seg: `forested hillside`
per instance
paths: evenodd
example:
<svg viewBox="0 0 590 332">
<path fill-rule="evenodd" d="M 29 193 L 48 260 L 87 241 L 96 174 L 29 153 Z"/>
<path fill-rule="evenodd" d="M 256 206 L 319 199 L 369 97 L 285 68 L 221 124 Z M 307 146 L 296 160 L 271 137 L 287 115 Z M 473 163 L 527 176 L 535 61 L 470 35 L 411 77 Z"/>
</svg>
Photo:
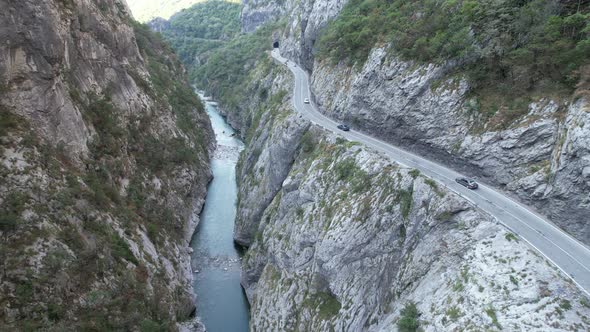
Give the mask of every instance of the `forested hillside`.
<svg viewBox="0 0 590 332">
<path fill-rule="evenodd" d="M 411 1 L 351 0 L 322 33 L 317 47 L 320 58 L 329 58 L 336 62 L 345 61 L 349 64 L 363 65 L 374 45 L 390 43 L 390 51 L 406 60 L 416 61 L 420 63 L 440 63 L 453 61 L 459 72 L 468 74 L 474 94 L 499 97 L 483 99 L 485 111 L 491 114 L 504 103 L 525 112 L 530 98 L 523 98 L 523 94 L 558 94 L 572 91 L 583 75 L 590 76 L 580 68 L 590 62 L 590 25 L 589 0 L 573 0 L 553 1 L 543 0 L 497 1 L 449 0 L 445 1 L 427 0 Z M 507 96 L 511 100 L 499 101 Z"/>
<path fill-rule="evenodd" d="M 164 38 L 169 41 L 189 71 L 189 76 L 191 80 L 197 87 L 210 93 L 226 107 L 226 111 L 237 107 L 245 97 L 243 93 L 248 75 L 257 60 L 261 59 L 265 51 L 271 48 L 272 32 L 284 26 L 284 22 L 268 24 L 253 33 L 240 33 L 240 17 L 241 5 L 235 3 L 220 1 L 209 1 L 197 4 L 175 15 L 166 24 L 156 21 L 149 23 L 152 27 L 160 30 Z"/>
<path fill-rule="evenodd" d="M 163 35 L 169 42 L 175 50 L 185 65 L 190 69 L 205 62 L 210 51 L 220 47 L 230 40 L 240 32 L 239 16 L 240 16 L 241 4 L 222 1 L 209 1 L 197 4 L 176 14 L 160 29 Z"/>
</svg>

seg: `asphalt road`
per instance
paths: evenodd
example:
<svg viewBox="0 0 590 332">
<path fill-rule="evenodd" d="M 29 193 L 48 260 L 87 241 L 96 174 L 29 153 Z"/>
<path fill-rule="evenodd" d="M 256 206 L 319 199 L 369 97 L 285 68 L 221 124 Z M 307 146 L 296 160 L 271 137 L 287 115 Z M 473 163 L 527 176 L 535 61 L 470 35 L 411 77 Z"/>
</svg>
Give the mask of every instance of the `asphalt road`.
<svg viewBox="0 0 590 332">
<path fill-rule="evenodd" d="M 527 242 L 575 282 L 586 294 L 590 296 L 590 249 L 541 216 L 503 194 L 485 185 L 479 184 L 478 190 L 470 190 L 456 183 L 454 179 L 462 175 L 451 169 L 429 160 L 357 131 L 344 132 L 336 128 L 338 123 L 320 113 L 315 105 L 303 103 L 305 98 L 311 99 L 309 80 L 308 74 L 295 63 L 280 56 L 276 48 L 271 55 L 281 63 L 286 64 L 294 75 L 295 81 L 293 99 L 293 105 L 296 110 L 312 122 L 328 130 L 338 133 L 349 140 L 361 143 L 387 155 L 400 164 L 417 169 L 423 174 L 436 180 L 494 217 L 502 224 Z"/>
</svg>

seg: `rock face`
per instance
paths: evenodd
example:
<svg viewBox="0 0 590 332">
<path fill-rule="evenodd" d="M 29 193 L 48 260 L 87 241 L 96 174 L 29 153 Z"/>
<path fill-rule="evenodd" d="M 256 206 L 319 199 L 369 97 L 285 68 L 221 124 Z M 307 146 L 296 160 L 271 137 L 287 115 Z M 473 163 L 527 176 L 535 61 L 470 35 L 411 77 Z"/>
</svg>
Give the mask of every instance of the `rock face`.
<svg viewBox="0 0 590 332">
<path fill-rule="evenodd" d="M 590 137 L 586 124 L 590 119 L 590 107 L 586 93 L 578 91 L 575 96 L 543 97 L 528 105 L 528 111 L 514 120 L 506 119 L 509 112 L 499 112 L 490 119 L 483 121 L 477 100 L 469 97 L 470 85 L 464 78 L 451 75 L 455 64 L 425 65 L 402 61 L 389 53 L 383 45 L 376 46 L 363 66 L 353 68 L 316 59 L 313 55 L 313 46 L 322 27 L 341 10 L 346 2 L 335 0 L 310 1 L 303 2 L 279 2 L 270 10 L 268 2 L 259 10 L 265 13 L 271 10 L 284 12 L 289 22 L 287 30 L 283 32 L 280 45 L 282 54 L 300 63 L 312 72 L 312 83 L 316 101 L 324 112 L 334 118 L 350 123 L 352 127 L 382 138 L 392 143 L 428 156 L 508 192 L 530 206 L 536 207 L 540 212 L 581 241 L 590 244 L 590 225 L 586 216 L 590 214 L 588 179 L 590 152 L 583 142 L 585 137 Z M 243 16 L 255 16 L 259 9 L 253 5 L 244 8 Z"/>
<path fill-rule="evenodd" d="M 244 6 L 241 14 L 242 30 L 244 32 L 251 32 L 260 26 L 268 22 L 273 21 L 283 15 L 285 8 L 272 1 L 264 0 L 245 0 L 241 2 Z"/>
<path fill-rule="evenodd" d="M 581 171 L 588 166 L 589 149 L 581 144 L 581 137 L 589 137 L 590 133 L 584 130 L 584 123 L 590 121 L 590 106 L 584 97 L 562 105 L 550 99 L 542 99 L 528 106 L 528 113 L 505 128 L 494 127 L 489 123 L 482 128 L 477 113 L 471 110 L 472 100 L 466 97 L 470 87 L 464 79 L 445 79 L 445 67 L 418 66 L 395 59 L 388 59 L 384 49 L 375 49 L 362 69 L 345 71 L 325 64 L 316 64 L 312 80 L 317 101 L 329 116 L 351 123 L 357 128 L 445 163 L 512 193 L 529 205 L 535 206 L 557 224 L 584 242 L 590 243 L 590 227 L 586 217 L 590 212 L 588 192 L 589 188 Z M 444 82 L 437 86 L 432 83 L 438 80 Z"/>
<path fill-rule="evenodd" d="M 290 81 L 285 78 L 288 73 L 271 69 L 272 78 L 260 87 L 270 92 L 268 101 L 259 101 L 243 115 L 256 120 L 248 122 L 247 146 L 240 163 L 240 183 L 236 239 L 249 247 L 243 262 L 242 282 L 251 304 L 251 330 L 256 331 L 388 331 L 395 330 L 401 319 L 417 320 L 424 331 L 475 330 L 536 330 L 589 329 L 590 306 L 577 287 L 524 243 L 458 196 L 414 170 L 403 168 L 385 157 L 317 128 L 290 111 L 290 99 L 281 92 L 290 89 Z M 416 304 L 418 315 L 411 316 L 405 309 Z M 256 78 L 269 78 L 265 72 L 252 75 Z M 253 84 L 251 96 L 259 96 Z"/>
<path fill-rule="evenodd" d="M 0 289 L 0 330 L 40 329 L 127 330 L 175 327 L 176 321 L 188 318 L 194 308 L 191 281 L 192 276 L 187 246 L 198 220 L 194 213 L 200 211 L 210 176 L 208 161 L 214 138 L 203 107 L 186 83 L 183 68 L 162 42 L 145 27 L 133 23 L 126 5 L 119 0 L 87 1 L 83 0 L 53 1 L 0 1 L 0 121 Z"/>
</svg>

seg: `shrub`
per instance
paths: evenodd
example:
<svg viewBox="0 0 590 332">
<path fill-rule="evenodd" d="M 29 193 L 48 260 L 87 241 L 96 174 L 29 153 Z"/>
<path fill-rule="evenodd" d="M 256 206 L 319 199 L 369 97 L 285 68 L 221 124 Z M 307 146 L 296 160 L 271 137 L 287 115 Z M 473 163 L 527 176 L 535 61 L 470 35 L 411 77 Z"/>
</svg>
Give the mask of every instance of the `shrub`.
<svg viewBox="0 0 590 332">
<path fill-rule="evenodd" d="M 121 141 L 125 134 L 124 130 L 119 125 L 118 113 L 121 112 L 115 108 L 111 102 L 110 97 L 106 96 L 101 97 L 94 94 L 88 95 L 89 102 L 83 107 L 85 119 L 92 124 L 98 135 L 91 144 L 91 148 L 97 159 L 105 155 L 118 156 L 121 152 Z"/>
<path fill-rule="evenodd" d="M 337 176 L 337 180 L 350 180 L 356 172 L 357 167 L 358 167 L 353 159 L 349 158 L 346 159 L 336 164 L 335 168 L 335 172 Z"/>
<path fill-rule="evenodd" d="M 148 223 L 146 227 L 147 229 L 147 234 L 150 239 L 153 243 L 158 243 L 158 237 L 159 231 L 157 225 L 154 223 Z"/>
<path fill-rule="evenodd" d="M 399 190 L 397 194 L 397 199 L 396 199 L 400 204 L 400 210 L 402 215 L 404 219 L 407 219 L 411 210 L 413 201 L 413 188 L 411 187 L 406 190 Z"/>
<path fill-rule="evenodd" d="M 447 221 L 451 219 L 453 215 L 450 211 L 444 211 L 435 216 L 435 219 L 442 221 Z"/>
<path fill-rule="evenodd" d="M 308 130 L 303 136 L 301 140 L 301 151 L 304 153 L 310 153 L 314 150 L 317 143 L 314 138 L 312 133 Z"/>
<path fill-rule="evenodd" d="M 323 292 L 318 295 L 320 300 L 319 311 L 319 317 L 323 320 L 327 320 L 331 318 L 337 314 L 341 308 L 341 303 L 331 294 Z"/>
<path fill-rule="evenodd" d="M 302 216 L 303 218 L 304 213 L 304 209 L 302 207 L 298 207 L 296 210 L 296 213 L 297 217 L 301 218 Z"/>
<path fill-rule="evenodd" d="M 418 331 L 419 325 L 420 327 L 419 320 L 419 316 L 420 314 L 414 302 L 410 302 L 400 311 L 401 317 L 397 324 L 398 328 L 400 332 L 414 332 Z"/>
<path fill-rule="evenodd" d="M 138 266 L 138 261 L 131 251 L 126 241 L 119 236 L 113 233 L 110 238 L 110 243 L 113 256 L 124 259 Z"/>
<path fill-rule="evenodd" d="M 505 239 L 509 241 L 516 241 L 517 243 L 518 239 L 515 234 L 511 233 L 507 233 L 505 236 Z"/>
<path fill-rule="evenodd" d="M 21 214 L 25 209 L 30 197 L 24 193 L 14 192 L 9 194 L 4 200 L 0 209 L 0 231 L 11 231 L 16 229 L 18 225 L 21 221 Z"/>
<path fill-rule="evenodd" d="M 0 138 L 4 137 L 11 131 L 18 129 L 24 121 L 23 119 L 4 108 L 4 106 L 0 105 Z"/>
</svg>

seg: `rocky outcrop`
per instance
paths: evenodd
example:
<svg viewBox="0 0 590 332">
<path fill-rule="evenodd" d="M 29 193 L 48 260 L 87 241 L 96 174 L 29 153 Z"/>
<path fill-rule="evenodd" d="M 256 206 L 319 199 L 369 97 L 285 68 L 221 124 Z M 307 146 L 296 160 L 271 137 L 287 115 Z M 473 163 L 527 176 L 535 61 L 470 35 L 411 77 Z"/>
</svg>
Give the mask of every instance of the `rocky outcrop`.
<svg viewBox="0 0 590 332">
<path fill-rule="evenodd" d="M 426 331 L 483 329 L 494 330 L 535 330 L 588 329 L 590 307 L 578 288 L 523 242 L 465 200 L 414 170 L 401 167 L 383 156 L 305 122 L 290 111 L 290 99 L 279 92 L 289 88 L 283 74 L 276 71 L 269 96 L 279 95 L 283 103 L 273 107 L 264 103 L 250 110 L 261 119 L 250 124 L 246 150 L 240 163 L 240 188 L 237 226 L 238 234 L 245 234 L 249 248 L 243 261 L 242 282 L 251 305 L 251 330 L 358 331 L 391 331 L 404 322 L 417 323 Z M 276 151 L 284 151 L 287 144 L 295 147 L 289 154 L 290 163 L 277 165 Z M 276 177 L 277 167 L 287 176 Z M 418 312 L 411 314 L 412 303 Z M 274 186 L 265 181 L 272 178 Z M 254 207 L 259 215 L 252 213 Z"/>
<path fill-rule="evenodd" d="M 585 145 L 579 145 L 581 137 L 590 136 L 584 130 L 584 123 L 590 120 L 588 113 L 589 105 L 584 97 L 569 103 L 562 103 L 546 98 L 529 105 L 527 113 L 507 125 L 494 126 L 494 122 L 505 123 L 500 114 L 482 125 L 481 114 L 474 110 L 478 102 L 468 97 L 469 83 L 461 78 L 445 78 L 446 68 L 434 66 L 419 66 L 388 57 L 384 49 L 375 49 L 366 64 L 358 71 L 322 64 L 317 64 L 312 78 L 317 101 L 326 113 L 359 129 L 452 166 L 464 172 L 512 193 L 528 204 L 536 207 L 560 226 L 586 243 L 590 243 L 590 228 L 584 216 L 590 212 L 586 192 L 590 189 L 585 182 L 582 170 L 588 166 L 588 150 Z"/>
<path fill-rule="evenodd" d="M 188 318 L 194 308 L 188 242 L 196 226 L 210 176 L 208 156 L 214 142 L 212 131 L 202 106 L 184 79 L 185 74 L 176 57 L 145 27 L 134 23 L 125 4 L 118 0 L 90 1 L 0 1 L 0 36 L 4 42 L 0 47 L 0 211 L 0 330 L 38 329 L 47 330 L 125 330 L 175 328 L 176 321 Z"/>
<path fill-rule="evenodd" d="M 237 176 L 240 181 L 238 197 L 239 201 L 234 232 L 234 240 L 239 244 L 246 247 L 251 245 L 256 234 L 259 222 L 264 211 L 280 189 L 283 181 L 287 176 L 298 149 L 299 143 L 309 124 L 298 116 L 291 114 L 292 121 L 278 123 L 275 118 L 276 112 L 265 112 L 269 108 L 285 110 L 290 107 L 284 98 L 288 95 L 285 87 L 290 85 L 291 79 L 281 67 L 263 65 L 252 72 L 252 84 L 248 87 L 249 95 L 260 96 L 257 91 L 264 90 L 273 96 L 269 98 L 254 98 L 244 103 L 241 109 L 225 112 L 230 124 L 241 131 L 244 138 L 248 139 L 249 149 L 241 155 L 237 170 Z M 275 132 L 270 130 L 276 125 Z M 257 128 L 266 128 L 261 131 Z"/>
<path fill-rule="evenodd" d="M 251 141 L 253 147 L 250 152 L 244 155 L 244 167 L 240 168 L 242 179 L 246 180 L 241 186 L 241 197 L 239 213 L 234 231 L 234 238 L 237 243 L 244 246 L 250 246 L 256 233 L 258 223 L 261 219 L 263 213 L 280 189 L 283 182 L 288 174 L 300 141 L 309 124 L 295 115 L 290 115 L 294 120 L 280 124 L 273 136 L 269 138 L 270 132 L 266 131 L 260 132 L 258 136 Z M 264 116 L 261 121 L 269 121 L 268 116 Z"/>
<path fill-rule="evenodd" d="M 241 15 L 241 20 L 242 32 L 252 32 L 262 25 L 269 22 L 275 21 L 283 15 L 286 9 L 284 6 L 284 2 L 279 4 L 273 1 L 265 0 L 242 0 L 243 7 Z"/>
<path fill-rule="evenodd" d="M 534 208 L 583 242 L 590 244 L 590 227 L 585 216 L 590 213 L 585 167 L 590 167 L 587 147 L 578 144 L 590 135 L 584 125 L 588 120 L 588 98 L 579 92 L 577 96 L 541 97 L 522 109 L 526 111 L 504 110 L 489 118 L 480 112 L 480 102 L 470 94 L 471 88 L 467 80 L 459 75 L 453 75 L 456 63 L 422 65 L 409 61 L 403 61 L 390 53 L 387 45 L 376 45 L 363 65 L 354 67 L 319 60 L 314 57 L 314 45 L 322 29 L 331 18 L 336 17 L 346 2 L 333 0 L 325 1 L 310 1 L 304 2 L 281 2 L 273 5 L 283 11 L 289 22 L 280 39 L 281 53 L 285 56 L 299 62 L 312 73 L 312 90 L 322 111 L 332 117 L 349 123 L 356 128 L 441 162 L 509 193 Z M 259 9 L 255 6 L 244 7 L 243 16 L 254 16 Z M 267 3 L 261 12 L 269 11 Z"/>
</svg>

